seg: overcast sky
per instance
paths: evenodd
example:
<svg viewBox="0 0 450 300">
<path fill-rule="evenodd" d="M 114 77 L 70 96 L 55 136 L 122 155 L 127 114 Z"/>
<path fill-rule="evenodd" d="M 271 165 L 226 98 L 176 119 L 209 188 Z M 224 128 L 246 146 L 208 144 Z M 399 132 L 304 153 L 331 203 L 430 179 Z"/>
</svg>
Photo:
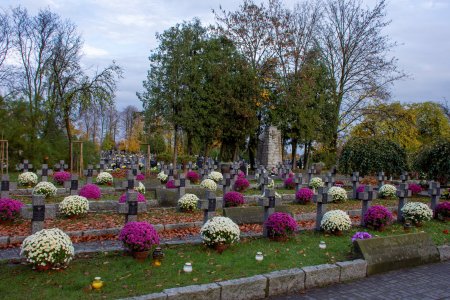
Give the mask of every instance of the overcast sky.
<svg viewBox="0 0 450 300">
<path fill-rule="evenodd" d="M 33 15 L 40 8 L 48 7 L 53 11 L 77 24 L 84 40 L 84 52 L 83 63 L 94 71 L 97 67 L 104 67 L 114 60 L 124 69 L 124 77 L 120 82 L 117 93 L 117 101 L 119 109 L 131 104 L 141 108 L 141 104 L 135 93 L 142 90 L 142 82 L 147 76 L 149 51 L 157 47 L 155 33 L 160 33 L 177 23 L 197 17 L 205 24 L 215 23 L 211 9 L 218 9 L 220 5 L 227 10 L 236 10 L 241 0 L 39 0 L 0 0 L 0 7 L 4 9 L 19 5 L 26 7 Z M 450 99 L 450 0 L 391 0 L 388 4 L 388 18 L 392 20 L 386 32 L 393 41 L 397 41 L 399 45 L 393 54 L 397 57 L 401 68 L 411 77 L 392 86 L 392 101 L 414 102 L 431 100 L 441 102 Z M 365 4 L 372 7 L 375 0 L 364 0 Z M 285 0 L 287 6 L 292 6 L 295 0 Z"/>
</svg>

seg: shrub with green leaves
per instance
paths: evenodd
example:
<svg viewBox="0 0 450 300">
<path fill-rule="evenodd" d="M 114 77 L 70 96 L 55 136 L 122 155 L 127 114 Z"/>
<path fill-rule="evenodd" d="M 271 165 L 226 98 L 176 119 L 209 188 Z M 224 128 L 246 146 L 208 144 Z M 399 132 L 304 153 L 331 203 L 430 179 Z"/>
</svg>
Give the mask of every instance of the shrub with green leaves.
<svg viewBox="0 0 450 300">
<path fill-rule="evenodd" d="M 426 173 L 427 178 L 437 180 L 444 184 L 450 179 L 450 140 L 446 140 L 442 139 L 444 140 L 439 140 L 432 144 L 428 146 L 424 147 L 417 153 L 414 161 L 413 166 L 416 171 Z"/>
<path fill-rule="evenodd" d="M 345 174 L 351 174 L 352 172 L 359 171 L 362 176 L 370 174 L 375 174 L 378 172 L 383 171 L 389 174 L 401 174 L 402 170 L 407 170 L 407 157 L 405 149 L 396 143 L 384 138 L 372 137 L 370 138 L 354 138 L 348 141 L 344 146 L 338 163 L 339 171 Z"/>
</svg>

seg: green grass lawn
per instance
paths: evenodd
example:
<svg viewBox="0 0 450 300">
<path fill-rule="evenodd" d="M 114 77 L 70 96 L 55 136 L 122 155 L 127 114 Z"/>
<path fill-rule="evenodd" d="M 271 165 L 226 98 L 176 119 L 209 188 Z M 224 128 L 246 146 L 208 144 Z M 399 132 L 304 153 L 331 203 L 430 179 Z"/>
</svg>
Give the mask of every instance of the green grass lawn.
<svg viewBox="0 0 450 300">
<path fill-rule="evenodd" d="M 0 264 L 0 285 L 1 297 L 5 299 L 29 299 L 30 297 L 38 299 L 92 299 L 100 298 L 109 299 L 132 296 L 161 291 L 166 288 L 213 282 L 265 273 L 277 270 L 348 260 L 352 258 L 350 237 L 361 228 L 354 228 L 340 237 L 311 231 L 302 232 L 286 242 L 279 243 L 263 239 L 249 239 L 229 248 L 221 255 L 201 245 L 187 245 L 164 247 L 165 258 L 161 267 L 152 267 L 150 258 L 145 263 L 139 263 L 132 258 L 121 253 L 104 253 L 89 257 L 75 259 L 66 270 L 58 271 L 36 272 L 26 265 Z M 413 228 L 411 232 L 425 231 L 430 234 L 436 245 L 449 244 L 448 234 L 442 233 L 446 229 L 450 229 L 449 223 L 430 221 L 420 228 Z M 405 233 L 400 225 L 392 225 L 383 232 L 370 232 L 375 235 L 382 236 Z M 100 291 L 89 290 L 89 285 L 95 276 L 100 276 L 105 282 L 104 288 Z M 191 274 L 182 273 L 182 267 L 185 262 L 192 262 L 194 270 Z M 262 262 L 257 263 L 254 258 L 256 251 L 262 251 L 265 257 Z M 327 250 L 321 250 L 317 247 L 322 239 L 327 245 Z"/>
</svg>

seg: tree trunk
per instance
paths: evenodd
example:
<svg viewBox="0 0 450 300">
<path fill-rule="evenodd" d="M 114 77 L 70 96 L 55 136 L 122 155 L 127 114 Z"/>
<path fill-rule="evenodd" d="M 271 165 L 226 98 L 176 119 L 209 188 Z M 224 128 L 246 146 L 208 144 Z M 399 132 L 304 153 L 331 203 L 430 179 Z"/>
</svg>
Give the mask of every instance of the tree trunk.
<svg viewBox="0 0 450 300">
<path fill-rule="evenodd" d="M 178 151 L 177 147 L 178 139 L 178 124 L 175 124 L 174 127 L 174 140 L 173 157 L 173 166 L 176 167 L 177 163 Z"/>
<path fill-rule="evenodd" d="M 291 142 L 291 149 L 292 147 L 291 156 L 291 164 L 293 168 L 294 170 L 296 166 L 296 157 L 297 143 L 297 139 L 295 139 L 293 138 Z"/>
<path fill-rule="evenodd" d="M 192 134 L 188 132 L 187 133 L 187 149 L 188 155 L 192 156 L 193 155 L 192 152 L 193 154 L 192 146 L 193 148 L 192 141 Z"/>
<path fill-rule="evenodd" d="M 72 160 L 72 156 L 70 150 L 70 148 L 72 140 L 70 125 L 70 120 L 69 116 L 66 111 L 64 114 L 64 119 L 66 130 L 67 135 L 68 139 L 68 146 L 69 158 L 69 162 L 73 161 Z"/>
</svg>

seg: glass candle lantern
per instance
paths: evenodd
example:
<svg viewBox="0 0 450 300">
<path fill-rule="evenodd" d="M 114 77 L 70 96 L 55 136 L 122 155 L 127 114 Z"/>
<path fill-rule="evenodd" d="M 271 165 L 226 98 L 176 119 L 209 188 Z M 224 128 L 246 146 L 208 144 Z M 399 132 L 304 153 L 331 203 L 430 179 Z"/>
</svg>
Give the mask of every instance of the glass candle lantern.
<svg viewBox="0 0 450 300">
<path fill-rule="evenodd" d="M 262 261 L 264 258 L 263 254 L 261 253 L 263 252 L 257 252 L 255 257 L 256 261 Z"/>
<path fill-rule="evenodd" d="M 188 262 L 187 264 L 186 262 L 183 268 L 183 271 L 186 273 L 191 273 L 193 269 L 192 266 L 192 264 Z"/>
<path fill-rule="evenodd" d="M 164 259 L 164 254 L 161 248 L 160 247 L 156 247 L 152 255 L 153 261 L 152 265 L 157 267 L 161 266 L 162 262 L 163 257 Z"/>
<path fill-rule="evenodd" d="M 326 249 L 326 247 L 327 247 L 325 242 L 324 241 L 320 241 L 319 246 L 320 249 Z"/>
<path fill-rule="evenodd" d="M 93 288 L 97 290 L 101 289 L 103 285 L 103 280 L 102 282 L 101 277 L 95 277 L 94 280 L 91 285 L 92 287 Z"/>
</svg>

